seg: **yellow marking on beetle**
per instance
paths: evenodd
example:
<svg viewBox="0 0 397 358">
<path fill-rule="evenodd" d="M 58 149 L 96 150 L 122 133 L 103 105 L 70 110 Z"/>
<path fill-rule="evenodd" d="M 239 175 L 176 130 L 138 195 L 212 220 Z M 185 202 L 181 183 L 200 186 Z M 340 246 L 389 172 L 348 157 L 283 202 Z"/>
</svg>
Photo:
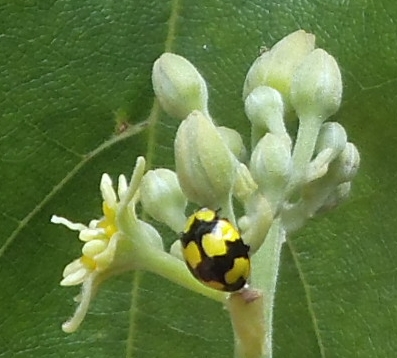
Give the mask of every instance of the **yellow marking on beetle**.
<svg viewBox="0 0 397 358">
<path fill-rule="evenodd" d="M 194 270 L 201 261 L 201 256 L 198 248 L 196 243 L 194 242 L 190 242 L 187 246 L 187 247 L 183 249 L 185 259 Z"/>
<path fill-rule="evenodd" d="M 241 277 L 245 279 L 248 278 L 250 270 L 250 266 L 249 261 L 247 258 L 242 257 L 234 259 L 234 263 L 233 268 L 228 271 L 225 275 L 225 280 L 228 284 L 232 284 L 238 281 L 239 278 Z"/>
<path fill-rule="evenodd" d="M 211 221 L 215 220 L 216 216 L 216 212 L 212 210 L 205 208 L 202 209 L 198 211 L 194 214 L 192 216 L 199 220 L 207 222 L 211 222 Z"/>
<path fill-rule="evenodd" d="M 221 256 L 225 255 L 227 253 L 227 249 L 225 241 L 220 237 L 211 233 L 203 235 L 201 244 L 203 249 L 205 253 L 208 257 Z"/>
<path fill-rule="evenodd" d="M 223 284 L 216 281 L 202 281 L 204 284 L 212 288 L 218 290 L 222 290 L 220 291 L 224 290 L 224 286 Z"/>
<path fill-rule="evenodd" d="M 193 224 L 195 220 L 198 220 L 208 222 L 214 221 L 216 217 L 216 213 L 212 210 L 205 208 L 204 208 L 189 216 L 186 222 L 185 227 L 183 233 L 187 233 L 190 231 Z"/>
<path fill-rule="evenodd" d="M 195 219 L 195 215 L 191 215 L 187 220 L 185 226 L 184 231 L 182 232 L 186 233 L 190 231 L 191 227 L 192 226 Z"/>
<path fill-rule="evenodd" d="M 232 242 L 236 241 L 240 239 L 240 235 L 239 233 L 234 227 L 231 223 L 226 220 L 220 220 L 216 227 L 216 231 L 219 227 L 220 232 L 220 236 L 225 240 Z"/>
</svg>

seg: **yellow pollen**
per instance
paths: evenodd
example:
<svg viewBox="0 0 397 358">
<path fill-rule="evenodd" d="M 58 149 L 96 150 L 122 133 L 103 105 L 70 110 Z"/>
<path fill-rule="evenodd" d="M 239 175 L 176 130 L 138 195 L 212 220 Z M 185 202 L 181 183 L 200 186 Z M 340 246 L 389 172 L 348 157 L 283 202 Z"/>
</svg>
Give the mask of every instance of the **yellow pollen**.
<svg viewBox="0 0 397 358">
<path fill-rule="evenodd" d="M 104 217 L 98 224 L 97 226 L 104 229 L 105 231 L 106 236 L 110 239 L 114 233 L 115 234 L 118 230 L 118 229 L 115 222 L 116 217 L 115 210 L 109 207 L 106 202 L 103 202 L 102 209 L 103 209 Z"/>
<path fill-rule="evenodd" d="M 105 227 L 105 232 L 108 238 L 110 239 L 113 235 L 114 234 L 118 231 L 117 226 L 116 228 L 115 224 L 110 224 Z"/>
<path fill-rule="evenodd" d="M 115 221 L 116 214 L 114 209 L 110 208 L 105 201 L 104 201 L 102 205 L 102 209 L 105 217 L 110 221 Z"/>
<path fill-rule="evenodd" d="M 81 258 L 81 262 L 82 262 L 84 266 L 88 267 L 90 269 L 94 270 L 96 268 L 96 264 L 95 260 L 84 255 Z"/>
</svg>

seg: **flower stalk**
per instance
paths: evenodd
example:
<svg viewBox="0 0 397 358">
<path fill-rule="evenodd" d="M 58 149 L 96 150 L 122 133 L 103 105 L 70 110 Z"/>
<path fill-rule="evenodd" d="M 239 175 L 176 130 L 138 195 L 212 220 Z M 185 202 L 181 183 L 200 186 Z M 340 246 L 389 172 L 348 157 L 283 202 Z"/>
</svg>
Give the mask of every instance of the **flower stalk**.
<svg viewBox="0 0 397 358">
<path fill-rule="evenodd" d="M 250 295 L 254 295 L 251 302 L 251 296 L 244 297 L 244 293 L 231 295 L 227 303 L 227 307 L 230 313 L 235 339 L 235 358 L 271 358 L 273 350 L 272 346 L 273 326 L 273 311 L 282 245 L 285 240 L 285 231 L 282 226 L 280 219 L 276 219 L 272 225 L 264 243 L 252 258 L 252 264 L 251 287 L 260 287 L 261 291 L 251 292 Z"/>
</svg>

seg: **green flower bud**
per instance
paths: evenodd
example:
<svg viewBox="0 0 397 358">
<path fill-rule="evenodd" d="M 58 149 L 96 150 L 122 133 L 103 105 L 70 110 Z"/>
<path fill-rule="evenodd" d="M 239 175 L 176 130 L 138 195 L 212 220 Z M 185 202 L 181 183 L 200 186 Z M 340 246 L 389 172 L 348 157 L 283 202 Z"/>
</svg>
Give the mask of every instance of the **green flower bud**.
<svg viewBox="0 0 397 358">
<path fill-rule="evenodd" d="M 175 156 L 176 170 L 179 182 L 183 191 L 189 200 L 203 206 L 211 208 L 218 208 L 223 205 L 229 200 L 233 185 L 235 180 L 236 168 L 236 160 L 225 143 L 211 120 L 198 111 L 193 111 L 181 124 L 178 129 L 174 145 L 175 149 Z"/>
<path fill-rule="evenodd" d="M 227 127 L 225 127 L 221 126 L 216 128 L 218 132 L 222 138 L 223 142 L 226 144 L 229 149 L 239 161 L 245 161 L 247 154 L 247 152 L 240 134 L 237 131 Z"/>
<path fill-rule="evenodd" d="M 330 122 L 322 124 L 317 141 L 315 151 L 317 155 L 310 163 L 307 172 L 307 183 L 323 176 L 327 173 L 329 164 L 340 154 L 345 147 L 347 142 L 347 136 L 343 126 L 335 122 Z"/>
<path fill-rule="evenodd" d="M 182 231 L 185 224 L 186 218 L 184 214 L 187 203 L 187 200 L 180 188 L 176 173 L 167 169 L 159 168 L 161 169 L 152 170 L 148 171 L 144 176 L 141 183 L 140 194 L 141 202 L 145 211 L 157 221 L 165 223 L 173 230 L 178 233 Z"/>
<path fill-rule="evenodd" d="M 152 76 L 153 89 L 162 107 L 168 114 L 181 120 L 185 119 L 193 110 L 199 110 L 208 115 L 208 109 L 207 104 L 208 98 L 207 87 L 203 78 L 194 66 L 187 60 L 183 57 L 172 53 L 164 53 L 156 60 L 153 67 Z"/>
<path fill-rule="evenodd" d="M 308 118 L 312 121 L 315 117 L 318 121 L 323 122 L 337 111 L 340 105 L 342 93 L 342 83 L 340 70 L 334 58 L 325 51 L 321 49 L 316 49 L 309 54 L 298 68 L 294 74 L 291 86 L 291 102 L 300 120 Z"/>
<path fill-rule="evenodd" d="M 242 202 L 244 202 L 258 189 L 258 185 L 255 182 L 250 172 L 246 166 L 242 163 L 238 163 L 236 179 L 235 184 L 233 189 L 233 193 L 236 198 Z"/>
<path fill-rule="evenodd" d="M 335 189 L 328 197 L 321 208 L 317 211 L 317 213 L 322 214 L 335 208 L 345 201 L 349 196 L 351 189 L 351 182 L 345 182 L 340 184 L 339 184 Z"/>
<path fill-rule="evenodd" d="M 360 162 L 360 156 L 358 151 L 354 144 L 348 142 L 345 147 L 345 148 L 340 154 L 332 163 L 330 166 L 329 171 L 332 176 L 337 183 L 341 183 L 351 181 L 355 176 L 358 170 Z"/>
<path fill-rule="evenodd" d="M 302 200 L 290 208 L 290 215 L 294 214 L 295 217 L 299 216 L 309 218 L 319 212 L 323 212 L 331 209 L 340 204 L 348 195 L 350 191 L 350 182 L 357 172 L 359 164 L 359 155 L 355 146 L 351 143 L 347 143 L 345 148 L 336 159 L 329 164 L 328 172 L 324 176 L 317 180 L 308 183 L 301 189 L 301 196 Z M 322 153 L 326 151 L 325 149 Z"/>
<path fill-rule="evenodd" d="M 138 220 L 135 227 L 134 235 L 140 237 L 140 243 L 139 247 L 133 247 L 136 252 L 135 257 L 137 267 L 141 268 L 146 266 L 146 254 L 147 248 L 144 246 L 148 246 L 152 249 L 157 249 L 163 251 L 164 249 L 162 238 L 156 229 L 151 225 L 142 220 Z M 131 261 L 131 254 L 129 258 Z M 125 258 L 128 259 L 128 257 Z"/>
<path fill-rule="evenodd" d="M 263 196 L 258 193 L 251 196 L 249 200 L 245 204 L 245 215 L 238 220 L 238 225 L 241 231 L 242 238 L 250 247 L 250 253 L 251 255 L 256 252 L 263 243 L 265 239 L 273 220 L 273 215 L 271 206 L 264 196 Z"/>
<path fill-rule="evenodd" d="M 306 33 L 302 29 L 290 34 L 274 45 L 271 50 L 263 53 L 253 64 L 249 70 L 244 84 L 243 95 L 244 100 L 255 88 L 264 85 L 272 87 L 278 90 L 283 96 L 288 108 L 291 81 L 292 77 L 297 67 L 302 61 L 314 48 L 315 37 L 311 34 Z"/>
<path fill-rule="evenodd" d="M 252 124 L 252 146 L 255 146 L 259 140 L 261 138 L 269 131 L 275 135 L 289 137 L 285 128 L 283 117 L 284 113 L 284 107 L 282 97 L 278 91 L 270 87 L 265 86 L 261 86 L 254 89 L 248 96 L 245 101 L 245 112 Z"/>
<path fill-rule="evenodd" d="M 171 246 L 170 250 L 170 254 L 175 257 L 182 261 L 184 261 L 184 258 L 182 252 L 182 245 L 180 240 L 176 240 Z"/>
<path fill-rule="evenodd" d="M 347 141 L 347 135 L 345 130 L 343 126 L 336 122 L 328 122 L 323 124 L 322 123 L 316 145 L 315 153 L 319 153 L 324 150 L 328 148 L 332 149 L 333 154 L 334 158 L 342 152 L 346 145 Z"/>
<path fill-rule="evenodd" d="M 278 201 L 283 190 L 289 180 L 291 172 L 291 151 L 290 144 L 283 138 L 270 133 L 268 133 L 259 141 L 253 152 L 251 157 L 250 168 L 251 173 L 256 183 L 258 184 L 260 192 L 264 194 L 269 201 L 274 206 L 274 210 L 279 205 Z"/>
</svg>

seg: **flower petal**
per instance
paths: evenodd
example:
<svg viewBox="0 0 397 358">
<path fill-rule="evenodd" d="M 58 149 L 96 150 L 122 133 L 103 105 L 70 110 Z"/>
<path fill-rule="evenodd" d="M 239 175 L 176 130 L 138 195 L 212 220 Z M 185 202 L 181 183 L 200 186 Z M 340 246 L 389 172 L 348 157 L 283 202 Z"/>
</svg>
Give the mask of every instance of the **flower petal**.
<svg viewBox="0 0 397 358">
<path fill-rule="evenodd" d="M 109 242 L 105 250 L 102 251 L 102 252 L 95 256 L 96 267 L 98 271 L 102 271 L 109 267 L 110 264 L 112 264 L 116 251 L 118 243 L 123 237 L 124 236 L 120 234 L 116 234 L 112 236 L 112 237 L 109 241 Z"/>
<path fill-rule="evenodd" d="M 128 185 L 127 180 L 125 176 L 126 175 L 120 175 L 118 179 L 118 195 L 120 199 L 121 200 L 123 196 L 127 191 L 128 189 Z"/>
<path fill-rule="evenodd" d="M 63 277 L 65 277 L 69 275 L 74 272 L 78 271 L 80 268 L 84 266 L 81 260 L 81 258 L 77 258 L 79 259 L 76 259 L 67 265 L 64 269 L 63 273 Z"/>
<path fill-rule="evenodd" d="M 96 239 L 95 239 L 88 242 L 83 246 L 82 251 L 83 255 L 84 255 L 90 258 L 94 258 L 94 256 L 99 254 L 104 251 L 107 247 L 108 245 L 108 241 Z"/>
<path fill-rule="evenodd" d="M 102 176 L 100 184 L 100 188 L 102 195 L 103 199 L 107 204 L 109 207 L 114 208 L 116 204 L 117 200 L 116 194 L 112 185 L 112 181 L 110 177 L 106 172 Z"/>
<path fill-rule="evenodd" d="M 97 228 L 100 221 L 101 220 L 94 219 L 90 221 L 88 225 L 88 228 L 93 229 Z"/>
<path fill-rule="evenodd" d="M 105 231 L 103 228 L 87 229 L 86 227 L 85 229 L 81 231 L 79 235 L 79 239 L 84 242 L 87 242 L 96 239 L 106 238 Z"/>
<path fill-rule="evenodd" d="M 84 266 L 81 266 L 81 268 L 74 272 L 66 276 L 60 283 L 61 286 L 71 286 L 80 284 L 85 281 L 85 280 L 90 273 L 92 271 L 90 270 Z"/>
<path fill-rule="evenodd" d="M 70 221 L 65 218 L 54 215 L 53 215 L 50 220 L 52 223 L 57 224 L 61 224 L 65 226 L 71 230 L 76 231 L 81 231 L 88 228 L 86 226 L 80 223 L 74 223 Z"/>
<path fill-rule="evenodd" d="M 80 297 L 79 304 L 73 316 L 67 322 L 63 323 L 62 327 L 63 331 L 67 333 L 71 333 L 77 330 L 84 318 L 88 310 L 89 305 L 98 285 L 97 274 L 93 273 L 84 281 L 82 288 Z"/>
</svg>

